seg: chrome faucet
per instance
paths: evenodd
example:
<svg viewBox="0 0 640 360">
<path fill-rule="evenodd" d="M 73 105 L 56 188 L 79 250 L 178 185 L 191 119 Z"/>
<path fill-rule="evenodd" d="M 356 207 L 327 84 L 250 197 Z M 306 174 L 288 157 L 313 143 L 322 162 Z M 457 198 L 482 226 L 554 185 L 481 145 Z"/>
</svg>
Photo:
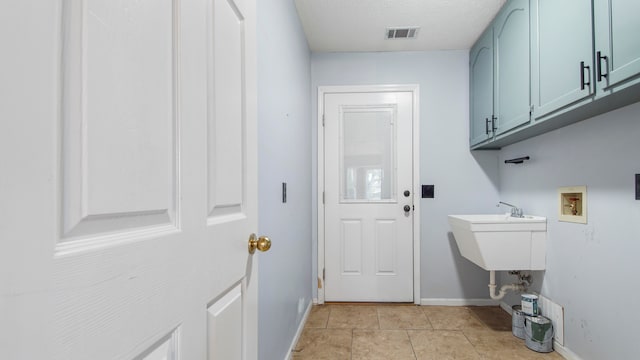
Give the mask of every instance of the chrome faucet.
<svg viewBox="0 0 640 360">
<path fill-rule="evenodd" d="M 524 213 L 522 208 L 519 208 L 514 205 L 504 202 L 501 201 L 498 203 L 511 207 L 511 217 L 523 218 L 524 217 Z"/>
</svg>

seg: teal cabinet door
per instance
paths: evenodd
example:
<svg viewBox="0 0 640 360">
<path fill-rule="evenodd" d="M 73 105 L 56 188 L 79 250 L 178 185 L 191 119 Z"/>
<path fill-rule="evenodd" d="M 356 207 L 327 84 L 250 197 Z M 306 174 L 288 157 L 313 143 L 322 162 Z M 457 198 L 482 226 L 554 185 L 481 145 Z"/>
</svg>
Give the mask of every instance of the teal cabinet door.
<svg viewBox="0 0 640 360">
<path fill-rule="evenodd" d="M 595 86 L 593 70 L 593 36 L 592 9 L 590 0 L 531 0 L 531 74 L 532 78 L 531 91 L 531 98 L 533 106 L 533 118 L 538 119 L 590 96 L 595 92 Z"/>
<path fill-rule="evenodd" d="M 493 32 L 490 26 L 470 51 L 470 127 L 470 145 L 475 145 L 489 139 L 493 133 L 491 122 L 493 114 Z"/>
<path fill-rule="evenodd" d="M 627 82 L 640 74 L 640 0 L 594 0 L 595 37 L 596 45 L 596 62 L 599 67 L 596 72 L 596 78 L 599 89 L 607 91 L 613 90 L 615 86 Z"/>
<path fill-rule="evenodd" d="M 529 21 L 529 0 L 511 0 L 506 3 L 494 21 L 495 55 L 494 61 L 495 81 L 494 110 L 497 117 L 497 125 L 496 136 L 530 121 L 530 82 Z"/>
</svg>

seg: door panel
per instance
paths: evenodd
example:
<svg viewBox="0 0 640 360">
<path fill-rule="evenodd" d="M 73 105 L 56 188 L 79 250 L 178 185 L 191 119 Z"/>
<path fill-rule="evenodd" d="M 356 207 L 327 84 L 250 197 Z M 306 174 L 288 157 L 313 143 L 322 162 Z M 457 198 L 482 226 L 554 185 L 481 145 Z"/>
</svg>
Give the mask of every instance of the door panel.
<svg viewBox="0 0 640 360">
<path fill-rule="evenodd" d="M 161 360 L 174 359 L 179 356 L 179 348 L 178 350 L 179 343 L 178 341 L 180 336 L 179 331 L 176 330 L 168 336 L 160 341 L 146 353 L 141 355 L 136 358 L 136 360 Z"/>
<path fill-rule="evenodd" d="M 412 211 L 405 212 L 403 206 L 412 204 L 411 198 L 399 198 L 397 193 L 412 189 L 412 94 L 408 92 L 389 92 L 385 93 L 345 93 L 325 95 L 325 237 L 325 301 L 413 301 L 413 254 Z"/>
<path fill-rule="evenodd" d="M 233 1 L 213 0 L 212 30 L 213 30 L 209 61 L 209 86 L 214 96 L 209 99 L 208 129 L 209 171 L 209 219 L 210 223 L 223 216 L 231 214 L 242 215 L 244 154 L 242 150 L 243 142 L 243 93 L 242 78 L 245 65 L 242 49 L 244 26 L 242 16 Z"/>
<path fill-rule="evenodd" d="M 376 275 L 396 275 L 398 269 L 396 255 L 398 252 L 399 239 L 397 238 L 398 232 L 396 219 L 375 219 L 375 238 L 376 254 L 375 269 Z"/>
<path fill-rule="evenodd" d="M 242 318 L 242 293 L 241 286 L 237 286 L 220 299 L 213 303 L 208 309 L 208 321 L 207 325 L 208 337 L 208 355 L 207 359 L 211 360 L 236 359 L 242 359 L 242 322 L 238 320 Z"/>
<path fill-rule="evenodd" d="M 1 238 L 6 242 L 0 257 L 0 359 L 203 359 L 224 353 L 250 360 L 257 359 L 257 258 L 248 255 L 247 240 L 257 226 L 257 194 L 255 74 L 255 6 L 254 2 L 170 0 L 151 2 L 125 2 L 56 0 L 49 2 L 18 2 L 4 9 L 13 15 L 0 21 L 0 39 L 13 57 L 2 57 L 0 93 L 8 95 L 0 109 L 0 131 L 0 148 L 5 166 L 0 191 Z M 216 323 L 234 331 L 207 331 L 210 309 L 232 292 L 236 298 L 216 313 Z"/>
<path fill-rule="evenodd" d="M 208 174 L 207 181 L 208 197 L 207 238 L 212 240 L 207 243 L 206 252 L 226 254 L 217 258 L 218 262 L 210 267 L 214 291 L 210 294 L 211 300 L 221 293 L 227 292 L 245 276 L 245 268 L 236 264 L 245 264 L 249 261 L 247 249 L 248 233 L 239 234 L 238 229 L 247 229 L 253 220 L 251 215 L 255 210 L 255 201 L 247 202 L 248 196 L 255 196 L 255 192 L 250 187 L 252 183 L 257 184 L 254 170 L 247 168 L 250 164 L 246 147 L 253 147 L 247 128 L 248 115 L 245 109 L 247 105 L 244 97 L 247 90 L 243 80 L 248 65 L 246 56 L 241 45 L 246 41 L 245 16 L 236 2 L 225 0 L 212 0 L 209 22 L 212 40 L 209 44 L 208 71 L 208 87 L 215 95 L 208 99 L 207 130 L 207 162 Z M 255 177 L 249 179 L 250 174 Z"/>
<path fill-rule="evenodd" d="M 129 8 L 113 6 L 99 1 L 64 2 L 61 16 L 64 45 L 61 52 L 62 65 L 60 133 L 62 181 L 62 230 L 59 251 L 77 250 L 95 244 L 106 244 L 115 241 L 114 232 L 129 241 L 139 239 L 140 233 L 132 234 L 131 230 L 143 227 L 159 227 L 166 231 L 175 231 L 176 198 L 180 195 L 176 186 L 177 172 L 178 115 L 175 111 L 179 92 L 173 75 L 177 73 L 174 49 L 177 36 L 175 3 L 165 0 L 152 5 L 144 3 Z M 111 239 L 104 239 L 104 233 L 109 233 Z M 140 48 L 139 43 L 150 44 Z"/>
<path fill-rule="evenodd" d="M 341 219 L 340 246 L 341 251 L 340 255 L 342 265 L 341 272 L 344 275 L 358 275 L 362 274 L 362 257 L 364 241 L 363 242 L 362 219 Z"/>
</svg>

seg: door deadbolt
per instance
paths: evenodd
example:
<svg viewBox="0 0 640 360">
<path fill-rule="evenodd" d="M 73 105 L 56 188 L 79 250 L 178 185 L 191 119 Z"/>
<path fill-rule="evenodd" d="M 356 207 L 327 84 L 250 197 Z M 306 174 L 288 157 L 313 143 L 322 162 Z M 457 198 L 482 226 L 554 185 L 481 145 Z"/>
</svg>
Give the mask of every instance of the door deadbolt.
<svg viewBox="0 0 640 360">
<path fill-rule="evenodd" d="M 407 197 L 411 196 L 410 195 L 410 191 L 409 190 L 405 190 L 404 192 L 404 196 Z"/>
</svg>

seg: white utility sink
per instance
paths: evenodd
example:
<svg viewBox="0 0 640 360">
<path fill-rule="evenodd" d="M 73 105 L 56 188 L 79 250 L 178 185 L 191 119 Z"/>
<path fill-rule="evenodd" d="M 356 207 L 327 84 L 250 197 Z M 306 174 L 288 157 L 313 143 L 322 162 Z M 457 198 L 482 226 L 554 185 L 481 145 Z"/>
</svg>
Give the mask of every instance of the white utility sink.
<svg viewBox="0 0 640 360">
<path fill-rule="evenodd" d="M 512 217 L 508 214 L 487 214 L 485 215 L 449 215 L 449 221 L 457 244 L 462 256 L 486 270 L 544 270 L 546 261 L 546 217 L 526 215 L 522 218 Z"/>
</svg>

